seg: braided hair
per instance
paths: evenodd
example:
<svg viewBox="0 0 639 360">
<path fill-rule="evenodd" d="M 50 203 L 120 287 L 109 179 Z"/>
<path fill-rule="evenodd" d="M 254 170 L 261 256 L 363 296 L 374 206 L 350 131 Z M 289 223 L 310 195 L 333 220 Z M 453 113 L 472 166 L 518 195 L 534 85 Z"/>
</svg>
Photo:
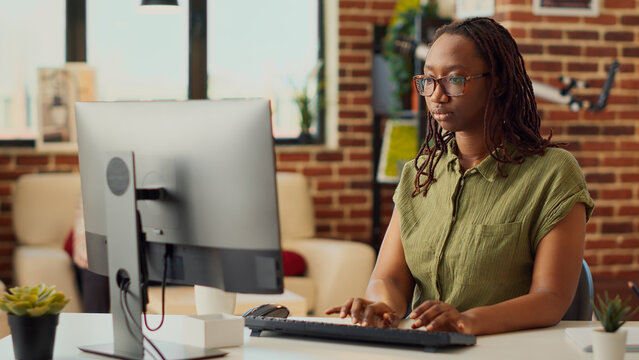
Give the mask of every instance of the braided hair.
<svg viewBox="0 0 639 360">
<path fill-rule="evenodd" d="M 465 20 L 451 23 L 440 27 L 435 34 L 433 42 L 444 34 L 461 35 L 473 41 L 481 57 L 489 67 L 492 93 L 488 96 L 483 119 L 485 144 L 491 156 L 496 160 L 499 174 L 504 177 L 508 175 L 502 172 L 501 164 L 508 163 L 522 164 L 527 156 L 542 155 L 547 147 L 558 147 L 549 141 L 552 135 L 544 139 L 540 133 L 540 117 L 538 113 L 531 80 L 526 72 L 523 58 L 514 39 L 504 27 L 490 18 L 471 18 Z M 447 152 L 447 145 L 455 136 L 454 132 L 444 131 L 428 111 L 427 114 L 427 135 L 415 158 L 414 165 L 417 172 L 414 182 L 413 197 L 422 192 L 425 197 L 431 184 L 435 182 L 434 170 L 443 153 Z M 506 150 L 505 143 L 513 144 L 516 150 L 510 155 Z M 423 155 L 427 157 L 425 161 L 418 162 Z M 425 176 L 425 181 L 420 181 L 421 176 Z"/>
</svg>

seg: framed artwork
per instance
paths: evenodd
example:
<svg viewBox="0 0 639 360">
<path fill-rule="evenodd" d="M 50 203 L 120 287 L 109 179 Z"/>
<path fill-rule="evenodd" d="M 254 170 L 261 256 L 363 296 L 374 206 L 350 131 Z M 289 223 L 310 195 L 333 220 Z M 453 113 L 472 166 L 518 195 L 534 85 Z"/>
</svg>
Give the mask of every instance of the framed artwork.
<svg viewBox="0 0 639 360">
<path fill-rule="evenodd" d="M 495 11 L 495 0 L 456 0 L 455 10 L 455 14 L 456 18 L 461 19 L 475 17 L 490 17 L 494 15 Z"/>
<path fill-rule="evenodd" d="M 38 68 L 38 109 L 39 131 L 36 145 L 39 150 L 65 150 L 72 151 L 77 150 L 77 137 L 75 121 L 75 109 L 74 105 L 76 101 L 94 101 L 94 71 L 84 63 L 68 63 L 62 68 Z"/>
<path fill-rule="evenodd" d="M 533 0 L 533 14 L 538 15 L 563 16 L 576 16 L 594 17 L 599 16 L 599 0 Z"/>
<path fill-rule="evenodd" d="M 383 136 L 378 169 L 376 176 L 379 183 L 385 183 L 394 184 L 398 183 L 404 164 L 408 161 L 414 159 L 418 149 L 418 125 L 415 119 L 406 120 L 404 119 L 391 119 L 386 122 Z"/>
</svg>

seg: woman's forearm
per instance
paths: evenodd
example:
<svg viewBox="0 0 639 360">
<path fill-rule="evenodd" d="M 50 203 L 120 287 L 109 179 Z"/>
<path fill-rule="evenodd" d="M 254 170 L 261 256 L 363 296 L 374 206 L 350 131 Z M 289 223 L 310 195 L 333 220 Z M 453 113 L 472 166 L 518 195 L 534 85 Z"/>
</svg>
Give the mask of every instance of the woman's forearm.
<svg viewBox="0 0 639 360">
<path fill-rule="evenodd" d="M 567 309 L 564 309 L 566 303 L 559 296 L 551 292 L 539 291 L 493 305 L 474 308 L 462 313 L 470 318 L 471 327 L 470 332 L 477 335 L 492 334 L 531 328 L 550 326 L 556 324 L 562 317 Z"/>
<path fill-rule="evenodd" d="M 403 294 L 404 293 L 396 283 L 392 279 L 378 278 L 370 281 L 365 293 L 364 298 L 375 301 L 384 302 L 394 310 L 400 318 L 405 316 L 408 306 L 408 301 Z"/>
</svg>

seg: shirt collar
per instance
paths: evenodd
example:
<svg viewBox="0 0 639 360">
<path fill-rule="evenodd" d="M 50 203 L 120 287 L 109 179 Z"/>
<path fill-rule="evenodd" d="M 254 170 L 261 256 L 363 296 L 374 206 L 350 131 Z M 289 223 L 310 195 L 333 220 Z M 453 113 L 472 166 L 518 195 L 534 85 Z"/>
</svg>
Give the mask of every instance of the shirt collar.
<svg viewBox="0 0 639 360">
<path fill-rule="evenodd" d="M 481 163 L 474 167 L 488 182 L 493 182 L 496 177 L 500 175 L 497 166 L 497 161 L 491 156 L 487 156 Z M 447 145 L 447 153 L 445 156 L 448 170 L 459 173 L 460 169 L 459 160 L 457 154 L 456 138 L 452 138 Z M 516 150 L 515 146 L 509 143 L 505 143 L 507 154 L 514 155 Z M 505 164 L 501 164 L 502 170 Z"/>
</svg>

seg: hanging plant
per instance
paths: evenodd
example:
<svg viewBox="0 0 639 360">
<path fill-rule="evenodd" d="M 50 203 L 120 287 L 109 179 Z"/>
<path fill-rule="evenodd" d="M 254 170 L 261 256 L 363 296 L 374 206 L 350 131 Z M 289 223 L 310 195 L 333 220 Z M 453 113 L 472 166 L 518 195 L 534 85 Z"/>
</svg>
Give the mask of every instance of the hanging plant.
<svg viewBox="0 0 639 360">
<path fill-rule="evenodd" d="M 383 54 L 389 65 L 390 75 L 390 81 L 396 85 L 391 103 L 401 107 L 402 99 L 411 93 L 411 83 L 414 72 L 412 59 L 397 52 L 395 45 L 396 40 L 410 39 L 414 38 L 415 28 L 415 16 L 420 15 L 426 17 L 436 17 L 437 5 L 436 1 L 432 0 L 424 5 L 420 5 L 420 0 L 399 0 L 396 5 L 394 10 L 394 14 L 387 28 L 387 32 L 383 42 Z M 393 111 L 402 110 L 401 109 L 390 109 Z"/>
</svg>

